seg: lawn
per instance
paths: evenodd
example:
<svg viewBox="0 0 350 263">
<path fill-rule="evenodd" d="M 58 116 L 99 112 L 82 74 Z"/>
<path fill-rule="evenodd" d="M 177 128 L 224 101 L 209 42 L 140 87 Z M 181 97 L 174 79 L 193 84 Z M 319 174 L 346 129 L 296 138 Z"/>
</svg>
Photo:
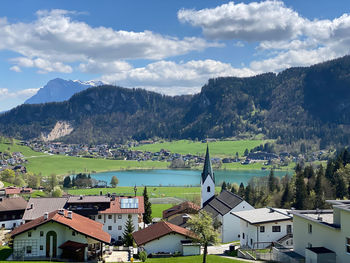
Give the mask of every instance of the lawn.
<svg viewBox="0 0 350 263">
<path fill-rule="evenodd" d="M 133 169 L 166 169 L 169 164 L 167 162 L 151 161 L 145 161 L 141 162 L 135 161 L 113 160 L 100 159 L 84 158 L 75 157 L 58 155 L 52 155 L 50 156 L 44 156 L 32 158 L 28 160 L 28 164 L 26 165 L 28 172 L 38 173 L 42 173 L 43 176 L 48 176 L 53 173 L 59 175 L 64 175 L 73 173 L 88 172 L 98 172 L 111 171 Z"/>
<path fill-rule="evenodd" d="M 5 143 L 0 143 L 0 152 L 6 151 L 13 152 L 21 152 L 26 158 L 34 156 L 48 156 L 48 155 L 44 153 L 38 152 L 33 151 L 31 148 L 14 143 L 15 144 Z"/>
<path fill-rule="evenodd" d="M 162 212 L 167 209 L 173 206 L 173 204 L 152 204 L 152 218 L 162 218 Z"/>
<path fill-rule="evenodd" d="M 188 256 L 186 257 L 175 257 L 169 258 L 147 259 L 146 262 L 155 263 L 202 263 L 203 257 L 204 256 Z M 213 255 L 208 255 L 207 260 L 208 263 L 239 263 L 246 262 L 236 259 L 229 259 Z"/>
<path fill-rule="evenodd" d="M 171 151 L 172 153 L 187 154 L 200 155 L 204 155 L 206 150 L 206 143 L 190 141 L 191 140 L 177 140 L 179 141 L 165 142 L 161 143 L 147 144 L 138 146 L 131 149 L 146 151 L 155 152 L 161 151 L 159 150 L 164 149 Z M 211 157 L 224 157 L 229 156 L 233 157 L 238 151 L 239 156 L 243 156 L 245 149 L 249 150 L 255 147 L 270 141 L 272 140 L 240 140 L 238 141 L 223 141 L 209 142 L 209 145 Z"/>
<path fill-rule="evenodd" d="M 201 189 L 200 187 L 147 187 L 148 194 L 150 198 L 169 197 L 177 197 L 182 199 L 191 200 L 195 196 L 199 197 Z M 80 189 L 66 189 L 65 191 L 73 195 L 99 195 L 102 190 L 102 194 L 112 193 L 128 195 L 134 195 L 134 187 L 117 187 L 115 188 L 102 188 Z M 137 189 L 137 195 L 142 195 L 144 188 L 139 186 Z M 219 192 L 221 188 L 216 186 L 216 192 Z"/>
</svg>

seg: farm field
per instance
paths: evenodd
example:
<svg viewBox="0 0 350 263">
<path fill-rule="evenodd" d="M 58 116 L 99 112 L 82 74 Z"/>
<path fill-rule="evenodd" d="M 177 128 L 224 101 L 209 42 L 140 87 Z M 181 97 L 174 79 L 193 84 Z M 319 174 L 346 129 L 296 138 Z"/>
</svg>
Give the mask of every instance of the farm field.
<svg viewBox="0 0 350 263">
<path fill-rule="evenodd" d="M 182 199 L 190 199 L 195 196 L 200 196 L 200 187 L 147 187 L 148 194 L 150 198 L 171 197 L 176 197 Z M 65 189 L 66 192 L 73 195 L 99 195 L 102 190 L 102 194 L 115 193 L 121 195 L 134 195 L 134 187 L 117 187 L 115 188 L 102 188 L 80 189 Z M 137 195 L 142 195 L 144 187 L 137 187 Z M 219 192 L 221 188 L 216 186 L 215 192 Z"/>
<path fill-rule="evenodd" d="M 170 150 L 172 153 L 187 154 L 200 155 L 204 155 L 206 150 L 206 143 L 190 141 L 191 140 L 177 140 L 179 141 L 165 142 L 161 143 L 147 144 L 135 147 L 131 149 L 144 151 L 157 152 L 162 149 Z M 271 142 L 273 140 L 240 140 L 238 141 L 224 141 L 208 142 L 209 145 L 211 157 L 233 157 L 238 151 L 239 156 L 243 156 L 245 149 L 249 150 L 259 145 L 267 142 Z"/>
<path fill-rule="evenodd" d="M 162 212 L 167 209 L 173 206 L 173 204 L 152 204 L 152 218 L 162 218 Z"/>
<path fill-rule="evenodd" d="M 30 148 L 29 147 L 20 145 L 16 143 L 13 144 L 9 143 L 0 143 L 0 152 L 8 151 L 11 152 L 21 152 L 25 157 L 40 156 L 48 156 L 48 154 L 43 153 L 34 151 Z"/>
</svg>

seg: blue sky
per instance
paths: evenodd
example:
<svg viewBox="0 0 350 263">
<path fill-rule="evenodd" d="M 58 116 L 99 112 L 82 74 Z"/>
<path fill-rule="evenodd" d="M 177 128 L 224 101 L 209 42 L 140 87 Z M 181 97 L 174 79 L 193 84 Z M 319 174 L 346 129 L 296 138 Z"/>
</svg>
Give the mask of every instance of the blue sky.
<svg viewBox="0 0 350 263">
<path fill-rule="evenodd" d="M 0 8 L 0 111 L 6 110 L 20 104 L 53 78 L 89 80 L 94 79 L 126 87 L 140 87 L 171 95 L 197 93 L 209 78 L 223 76 L 249 76 L 265 72 L 277 72 L 292 66 L 305 66 L 349 54 L 350 40 L 350 5 L 348 0 L 327 1 L 323 0 L 249 1 L 193 1 L 189 0 L 157 1 L 110 0 L 90 1 L 83 0 L 67 1 L 51 1 L 1 0 Z"/>
</svg>

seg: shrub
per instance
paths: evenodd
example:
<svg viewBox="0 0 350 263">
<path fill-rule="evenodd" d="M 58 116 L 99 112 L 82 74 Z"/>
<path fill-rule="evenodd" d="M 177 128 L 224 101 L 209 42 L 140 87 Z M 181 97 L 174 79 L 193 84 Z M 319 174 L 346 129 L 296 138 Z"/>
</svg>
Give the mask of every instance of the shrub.
<svg viewBox="0 0 350 263">
<path fill-rule="evenodd" d="M 147 258 L 147 253 L 145 251 L 141 251 L 139 254 L 139 259 L 143 262 L 145 262 Z"/>
</svg>

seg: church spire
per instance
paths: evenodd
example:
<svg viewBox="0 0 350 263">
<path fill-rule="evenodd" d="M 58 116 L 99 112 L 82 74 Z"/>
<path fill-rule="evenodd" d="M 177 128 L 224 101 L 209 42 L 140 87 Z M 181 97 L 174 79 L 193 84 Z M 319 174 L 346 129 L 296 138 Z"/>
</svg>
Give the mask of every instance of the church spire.
<svg viewBox="0 0 350 263">
<path fill-rule="evenodd" d="M 210 176 L 215 184 L 215 179 L 214 174 L 212 168 L 209 152 L 209 148 L 207 143 L 207 146 L 205 158 L 203 170 L 202 175 L 202 183 L 204 183 L 208 175 L 209 176 Z"/>
</svg>

